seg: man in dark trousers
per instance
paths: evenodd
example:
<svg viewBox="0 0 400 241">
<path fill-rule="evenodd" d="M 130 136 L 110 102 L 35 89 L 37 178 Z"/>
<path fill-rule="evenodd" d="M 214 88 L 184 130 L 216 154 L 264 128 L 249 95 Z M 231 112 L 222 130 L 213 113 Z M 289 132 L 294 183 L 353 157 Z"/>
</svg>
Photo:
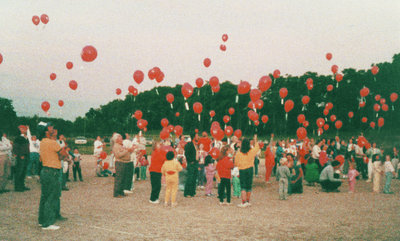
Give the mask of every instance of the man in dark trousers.
<svg viewBox="0 0 400 241">
<path fill-rule="evenodd" d="M 23 125 L 21 125 L 17 128 L 19 128 L 21 135 L 17 137 L 16 138 L 14 142 L 13 149 L 13 155 L 15 155 L 16 161 L 15 167 L 14 184 L 15 191 L 19 192 L 23 192 L 31 189 L 25 186 L 25 179 L 27 171 L 27 166 L 29 162 L 30 151 L 29 146 L 29 141 L 27 135 L 27 129 L 30 127 Z"/>
<path fill-rule="evenodd" d="M 186 144 L 184 149 L 185 151 L 185 155 L 187 163 L 187 178 L 184 191 L 184 197 L 194 197 L 196 194 L 196 183 L 198 172 L 198 163 L 197 152 L 197 148 L 196 144 L 199 138 L 197 133 L 192 133 L 191 136 L 191 142 L 190 142 Z"/>
</svg>

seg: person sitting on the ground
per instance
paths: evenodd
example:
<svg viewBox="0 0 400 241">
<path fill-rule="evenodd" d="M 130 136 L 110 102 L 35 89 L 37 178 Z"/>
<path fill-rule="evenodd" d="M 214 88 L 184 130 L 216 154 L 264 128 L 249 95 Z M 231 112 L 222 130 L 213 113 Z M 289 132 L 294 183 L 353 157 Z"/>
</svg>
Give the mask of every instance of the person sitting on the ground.
<svg viewBox="0 0 400 241">
<path fill-rule="evenodd" d="M 340 162 L 335 160 L 330 164 L 327 165 L 322 171 L 320 175 L 320 183 L 324 192 L 339 192 L 338 188 L 342 185 L 341 179 L 337 178 L 334 177 L 334 170 L 339 168 L 340 166 Z"/>
<path fill-rule="evenodd" d="M 111 171 L 107 168 L 109 168 L 109 163 L 104 161 L 100 159 L 98 162 L 96 170 L 96 175 L 99 177 L 107 177 L 113 175 Z"/>
<path fill-rule="evenodd" d="M 319 181 L 319 176 L 318 165 L 316 164 L 314 159 L 310 159 L 307 165 L 306 166 L 305 179 L 308 183 L 309 186 L 313 186 L 316 184 L 314 183 Z"/>
</svg>

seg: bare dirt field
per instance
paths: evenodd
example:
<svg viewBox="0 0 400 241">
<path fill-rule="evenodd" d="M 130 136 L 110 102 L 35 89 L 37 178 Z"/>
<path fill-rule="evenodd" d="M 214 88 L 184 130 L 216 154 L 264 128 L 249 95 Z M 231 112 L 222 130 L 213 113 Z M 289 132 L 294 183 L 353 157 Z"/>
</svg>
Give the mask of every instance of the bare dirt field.
<svg viewBox="0 0 400 241">
<path fill-rule="evenodd" d="M 200 190 L 195 198 L 185 199 L 180 191 L 178 195 L 178 206 L 174 208 L 151 204 L 148 201 L 150 194 L 150 180 L 135 182 L 135 192 L 126 198 L 118 199 L 112 197 L 113 177 L 99 178 L 94 176 L 95 160 L 90 156 L 84 156 L 82 164 L 85 182 L 69 182 L 70 191 L 62 192 L 61 213 L 69 220 L 56 224 L 62 227 L 57 231 L 44 231 L 38 226 L 37 217 L 40 195 L 40 186 L 36 179 L 27 179 L 27 185 L 33 190 L 22 193 L 12 192 L 0 195 L 0 240 L 253 240 L 257 239 L 272 240 L 400 240 L 400 180 L 394 180 L 391 185 L 395 195 L 371 194 L 372 184 L 364 181 L 357 181 L 355 194 L 349 194 L 346 180 L 340 189 L 341 193 L 321 193 L 318 187 L 304 186 L 304 194 L 290 196 L 288 201 L 279 201 L 276 180 L 269 184 L 265 183 L 263 177 L 255 178 L 251 208 L 238 208 L 239 200 L 234 197 L 232 206 L 219 206 L 217 198 L 204 196 L 204 192 Z M 162 204 L 164 199 L 164 189 L 159 196 Z M 261 164 L 261 174 L 265 170 Z"/>
</svg>

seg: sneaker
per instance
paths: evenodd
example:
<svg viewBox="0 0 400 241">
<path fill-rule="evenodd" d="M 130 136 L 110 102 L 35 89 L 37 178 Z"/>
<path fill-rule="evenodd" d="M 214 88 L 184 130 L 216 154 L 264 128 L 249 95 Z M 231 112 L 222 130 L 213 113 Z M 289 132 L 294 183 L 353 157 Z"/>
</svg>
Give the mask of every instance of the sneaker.
<svg viewBox="0 0 400 241">
<path fill-rule="evenodd" d="M 27 179 L 32 179 L 32 176 L 27 176 Z"/>
<path fill-rule="evenodd" d="M 149 203 L 155 204 L 159 204 L 161 202 L 159 200 L 153 201 L 149 200 Z"/>
<path fill-rule="evenodd" d="M 51 226 L 43 227 L 42 226 L 42 230 L 57 230 L 61 227 L 54 225 L 49 225 Z"/>
<path fill-rule="evenodd" d="M 225 205 L 230 206 L 233 204 L 229 202 L 226 202 Z"/>
<path fill-rule="evenodd" d="M 124 190 L 124 194 L 132 194 L 133 192 L 128 190 Z"/>
<path fill-rule="evenodd" d="M 243 208 L 247 207 L 246 203 L 239 203 L 241 204 L 237 205 L 238 207 Z"/>
<path fill-rule="evenodd" d="M 369 179 L 365 182 L 370 183 L 372 181 Z"/>
<path fill-rule="evenodd" d="M 392 191 L 388 192 L 382 192 L 385 194 L 394 194 L 394 192 L 390 192 Z"/>
</svg>

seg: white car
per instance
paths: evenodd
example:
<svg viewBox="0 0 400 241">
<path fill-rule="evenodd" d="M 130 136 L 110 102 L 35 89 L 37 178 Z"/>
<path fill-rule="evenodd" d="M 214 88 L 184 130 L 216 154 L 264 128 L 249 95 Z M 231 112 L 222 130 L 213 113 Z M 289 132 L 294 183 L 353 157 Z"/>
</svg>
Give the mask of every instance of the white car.
<svg viewBox="0 0 400 241">
<path fill-rule="evenodd" d="M 81 137 L 77 137 L 75 140 L 75 144 L 87 144 L 87 139 L 85 137 L 79 136 Z"/>
</svg>

